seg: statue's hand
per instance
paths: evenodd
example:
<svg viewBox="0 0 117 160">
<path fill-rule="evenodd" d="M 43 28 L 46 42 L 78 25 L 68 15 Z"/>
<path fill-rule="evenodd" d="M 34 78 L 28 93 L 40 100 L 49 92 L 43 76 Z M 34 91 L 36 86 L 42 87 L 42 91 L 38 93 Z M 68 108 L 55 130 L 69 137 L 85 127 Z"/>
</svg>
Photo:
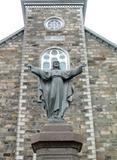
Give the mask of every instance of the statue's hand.
<svg viewBox="0 0 117 160">
<path fill-rule="evenodd" d="M 84 64 L 83 62 L 80 66 L 81 68 L 86 66 L 85 62 Z"/>
<path fill-rule="evenodd" d="M 26 67 L 31 70 L 32 66 L 33 65 L 27 64 L 25 64 Z"/>
</svg>

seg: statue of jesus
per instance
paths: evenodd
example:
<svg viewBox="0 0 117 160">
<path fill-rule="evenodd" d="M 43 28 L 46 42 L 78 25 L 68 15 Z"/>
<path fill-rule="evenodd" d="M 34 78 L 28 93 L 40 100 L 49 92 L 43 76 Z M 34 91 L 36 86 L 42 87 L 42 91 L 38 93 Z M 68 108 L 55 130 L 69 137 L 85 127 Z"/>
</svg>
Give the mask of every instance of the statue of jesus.
<svg viewBox="0 0 117 160">
<path fill-rule="evenodd" d="M 71 85 L 69 83 L 70 80 L 76 76 L 82 73 L 83 68 L 86 65 L 82 64 L 78 67 L 75 69 L 68 70 L 62 71 L 60 68 L 60 66 L 59 61 L 54 61 L 53 64 L 53 68 L 50 70 L 43 70 L 39 68 L 37 68 L 31 65 L 30 64 L 26 65 L 30 70 L 32 73 L 39 77 L 40 81 L 40 88 L 39 86 L 40 94 L 40 102 L 43 106 L 46 111 L 46 112 L 48 119 L 55 120 L 62 120 L 64 116 L 64 114 L 66 110 L 69 106 L 71 101 L 72 101 L 73 89 Z"/>
</svg>

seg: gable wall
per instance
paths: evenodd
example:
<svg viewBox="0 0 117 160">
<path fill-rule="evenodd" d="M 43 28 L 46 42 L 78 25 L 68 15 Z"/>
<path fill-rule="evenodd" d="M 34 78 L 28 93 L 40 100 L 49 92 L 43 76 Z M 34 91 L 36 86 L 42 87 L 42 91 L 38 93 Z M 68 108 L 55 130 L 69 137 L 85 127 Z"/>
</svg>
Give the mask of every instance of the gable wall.
<svg viewBox="0 0 117 160">
<path fill-rule="evenodd" d="M 97 160 L 107 160 L 111 157 L 111 160 L 116 160 L 117 158 L 116 147 L 117 149 L 117 142 L 116 138 L 117 132 L 117 124 L 116 126 L 117 118 L 117 76 L 117 52 L 109 48 L 100 42 L 99 42 L 93 37 L 86 33 L 86 43 L 88 56 L 89 72 L 90 76 L 91 96 L 93 108 L 94 120 L 95 130 L 96 144 L 97 156 Z M 7 159 L 11 158 L 12 160 L 15 159 L 16 139 L 16 130 L 18 109 L 19 95 L 21 58 L 22 47 L 23 35 L 13 40 L 10 40 L 0 48 L 0 69 L 1 67 L 0 74 L 1 72 L 0 79 L 0 122 L 1 120 L 0 127 L 0 159 Z M 36 115 L 37 110 L 41 110 L 37 108 L 32 108 L 32 112 L 34 111 L 35 118 L 35 122 L 28 123 L 29 127 L 35 126 L 38 120 L 38 114 Z M 28 135 L 33 133 L 33 127 L 31 131 L 27 129 L 28 136 L 27 134 L 27 141 L 29 137 Z M 80 115 L 83 110 L 81 107 L 80 111 L 77 111 L 77 115 Z M 27 151 L 26 156 L 31 155 Z M 73 121 L 74 117 L 71 117 L 71 121 Z M 30 89 L 34 91 L 34 88 L 31 87 Z M 74 109 L 72 108 L 71 113 Z M 81 123 L 83 119 L 79 122 Z M 79 125 L 83 127 L 82 124 Z M 40 123 L 41 126 L 41 120 Z M 75 126 L 76 128 L 76 123 Z"/>
<path fill-rule="evenodd" d="M 107 47 L 106 44 L 102 44 L 102 42 L 98 42 L 95 38 L 87 33 L 86 34 L 86 42 L 88 57 L 89 70 L 90 78 L 91 94 L 93 109 L 94 120 L 95 132 L 96 142 L 97 156 L 97 160 L 116 160 L 117 158 L 117 106 L 117 51 L 114 51 L 114 49 Z"/>
<path fill-rule="evenodd" d="M 19 96 L 20 78 L 21 57 L 22 44 L 22 40 L 23 36 L 22 34 L 21 36 L 14 39 L 9 40 L 5 43 L 2 44 L 2 46 L 0 46 L 0 160 L 6 160 L 9 158 L 13 160 L 14 159 L 16 144 L 16 131 L 18 107 Z"/>
</svg>

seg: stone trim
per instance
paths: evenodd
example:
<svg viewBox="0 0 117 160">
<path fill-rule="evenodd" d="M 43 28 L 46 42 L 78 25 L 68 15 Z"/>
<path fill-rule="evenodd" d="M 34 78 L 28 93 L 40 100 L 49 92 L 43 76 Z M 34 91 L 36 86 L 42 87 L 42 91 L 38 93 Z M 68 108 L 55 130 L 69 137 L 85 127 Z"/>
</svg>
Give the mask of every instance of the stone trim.
<svg viewBox="0 0 117 160">
<path fill-rule="evenodd" d="M 24 27 L 20 29 L 7 37 L 1 40 L 0 41 L 0 47 L 4 47 L 2 46 L 7 43 L 7 41 L 16 39 L 17 37 L 23 35 L 24 31 Z"/>
<path fill-rule="evenodd" d="M 63 18 L 57 16 L 52 16 L 46 19 L 46 20 L 44 21 L 44 26 L 47 31 L 52 31 L 52 32 L 61 31 L 65 27 L 65 22 L 64 22 Z M 59 22 L 60 25 L 59 26 L 56 26 L 56 28 L 54 27 L 54 28 L 52 28 L 48 26 L 48 23 L 51 23 L 53 19 L 55 21 Z M 58 28 L 57 28 L 58 27 Z"/>
<path fill-rule="evenodd" d="M 88 61 L 86 49 L 85 36 L 85 32 L 83 23 L 83 19 L 82 10 L 80 12 L 81 18 L 82 28 L 81 26 L 81 31 L 83 44 L 82 49 L 83 51 L 81 55 L 81 62 L 86 64 L 86 67 L 84 69 L 84 73 L 81 74 L 85 75 L 85 78 L 80 79 L 84 82 L 83 88 L 84 86 L 86 91 L 82 94 L 87 98 L 83 99 L 83 102 L 87 103 L 86 104 L 84 107 L 87 111 L 84 115 L 86 118 L 85 125 L 87 129 L 86 128 L 86 133 L 88 133 L 86 138 L 87 144 L 87 148 L 90 153 L 90 154 L 87 155 L 87 160 L 96 160 L 96 149 L 95 140 L 94 127 L 93 116 L 93 112 L 91 98 L 91 94 L 89 78 L 89 76 Z"/>
<path fill-rule="evenodd" d="M 86 33 L 92 36 L 101 43 L 108 47 L 113 49 L 117 51 L 117 44 L 116 44 L 112 42 L 100 35 L 86 27 L 85 28 Z"/>
<path fill-rule="evenodd" d="M 44 3 L 48 5 L 50 4 L 54 4 L 52 5 L 57 4 L 62 4 L 60 5 L 65 4 L 83 4 L 87 2 L 87 0 L 20 0 L 23 2 L 21 3 L 28 4 L 32 4 L 32 5 L 36 4 L 41 5 L 39 4 L 44 4 Z"/>
<path fill-rule="evenodd" d="M 27 58 L 28 60 L 29 55 L 25 53 L 24 49 L 25 43 L 25 39 L 24 37 L 23 47 L 22 54 L 21 69 L 20 84 L 20 90 L 19 103 L 18 114 L 17 129 L 17 133 L 16 146 L 15 159 L 18 160 L 23 160 L 24 158 L 23 152 L 21 151 L 24 151 L 24 147 L 25 131 L 25 127 L 27 119 L 26 116 L 26 105 L 23 105 L 27 103 L 26 99 L 23 97 L 26 93 L 27 87 L 28 86 L 24 85 L 24 82 L 27 82 L 26 77 L 27 75 L 28 74 L 23 71 L 28 68 L 24 67 L 26 66 L 24 65 L 28 63 Z M 26 32 L 25 30 L 25 32 L 24 35 Z"/>
<path fill-rule="evenodd" d="M 25 21 L 25 16 L 26 12 L 25 11 L 25 7 L 34 6 L 39 6 L 43 8 L 48 8 L 52 7 L 50 8 L 54 7 L 59 8 L 65 8 L 63 7 L 70 8 L 76 8 L 80 6 L 83 6 L 83 11 L 84 17 L 85 17 L 87 2 L 87 0 L 43 0 L 45 1 L 41 0 L 21 0 L 22 7 L 24 19 Z"/>
<path fill-rule="evenodd" d="M 63 8 L 79 8 L 79 6 L 73 5 L 72 6 L 70 5 L 65 6 L 67 5 L 61 5 L 49 6 L 45 6 L 47 5 L 39 6 L 35 5 L 33 6 L 27 6 L 24 8 L 28 8 L 33 9 L 33 8 L 37 9 L 35 8 L 39 9 L 44 8 L 42 9 L 46 8 L 44 9 L 50 9 L 50 8 L 54 9 L 55 8 L 60 8 L 58 9 Z"/>
<path fill-rule="evenodd" d="M 33 153 L 33 160 L 34 160 L 38 159 L 36 157 L 36 153 Z"/>
</svg>

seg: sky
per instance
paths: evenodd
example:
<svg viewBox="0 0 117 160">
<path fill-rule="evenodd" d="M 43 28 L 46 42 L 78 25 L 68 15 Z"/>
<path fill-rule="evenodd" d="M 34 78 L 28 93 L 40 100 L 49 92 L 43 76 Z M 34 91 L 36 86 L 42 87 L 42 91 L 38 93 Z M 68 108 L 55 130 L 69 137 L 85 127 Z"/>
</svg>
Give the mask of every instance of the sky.
<svg viewBox="0 0 117 160">
<path fill-rule="evenodd" d="M 85 22 L 85 26 L 90 29 L 109 40 L 116 44 L 117 44 L 117 4 L 117 0 L 88 0 L 87 7 Z M 0 0 L 0 40 L 1 40 L 6 37 L 20 29 L 24 26 L 23 18 L 22 14 L 22 10 L 20 0 Z"/>
</svg>

